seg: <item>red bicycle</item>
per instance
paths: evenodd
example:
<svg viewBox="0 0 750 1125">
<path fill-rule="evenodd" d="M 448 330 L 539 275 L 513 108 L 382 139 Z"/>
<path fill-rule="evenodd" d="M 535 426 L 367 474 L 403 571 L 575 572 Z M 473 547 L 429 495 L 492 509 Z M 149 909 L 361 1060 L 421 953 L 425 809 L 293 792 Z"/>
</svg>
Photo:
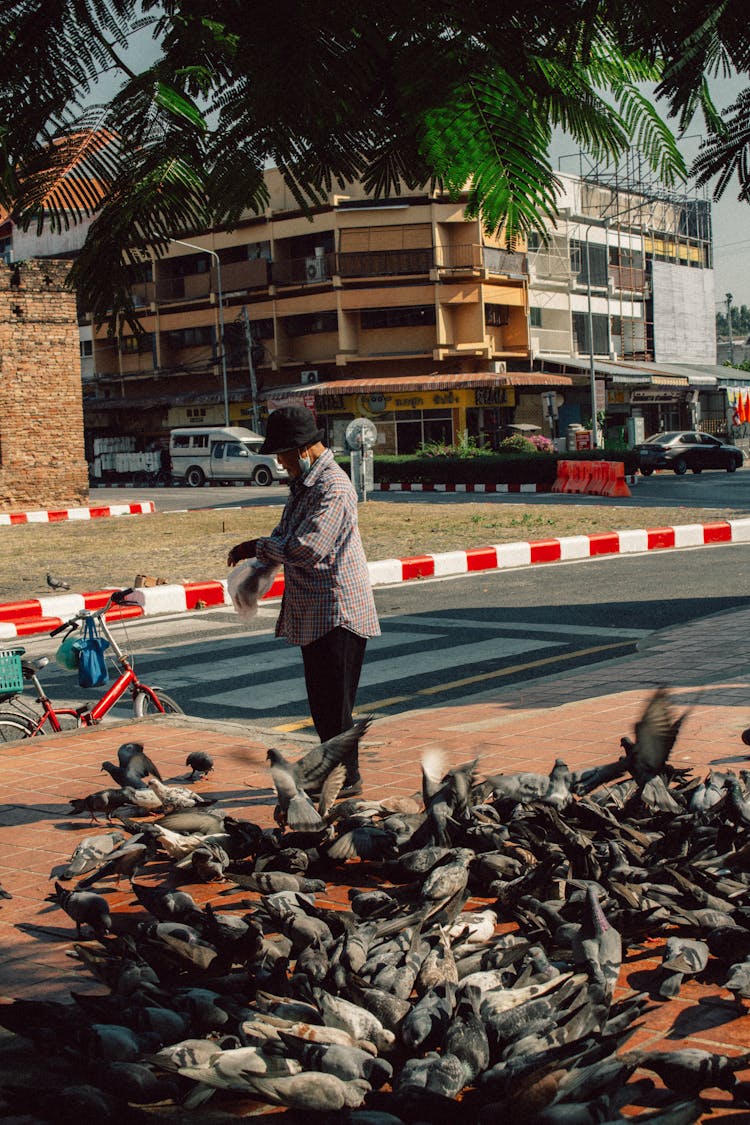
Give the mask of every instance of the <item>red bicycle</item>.
<svg viewBox="0 0 750 1125">
<path fill-rule="evenodd" d="M 179 704 L 159 688 L 147 685 L 139 679 L 129 657 L 118 644 L 107 623 L 105 615 L 114 606 L 122 607 L 135 604 L 126 600 L 133 590 L 129 588 L 113 592 L 106 604 L 99 611 L 83 610 L 51 632 L 52 638 L 63 632 L 68 636 L 79 627 L 79 622 L 94 618 L 111 648 L 111 655 L 119 667 L 119 676 L 96 702 L 73 707 L 56 707 L 47 695 L 38 677 L 39 672 L 50 662 L 47 656 L 36 660 L 24 659 L 25 650 L 21 648 L 2 653 L 5 676 L 0 686 L 0 703 L 12 702 L 16 710 L 0 712 L 0 743 L 43 735 L 47 730 L 56 732 L 74 727 L 93 725 L 101 721 L 127 692 L 131 694 L 134 716 L 139 717 L 160 713 L 184 713 Z M 32 684 L 36 691 L 35 707 L 23 695 L 23 681 Z"/>
</svg>

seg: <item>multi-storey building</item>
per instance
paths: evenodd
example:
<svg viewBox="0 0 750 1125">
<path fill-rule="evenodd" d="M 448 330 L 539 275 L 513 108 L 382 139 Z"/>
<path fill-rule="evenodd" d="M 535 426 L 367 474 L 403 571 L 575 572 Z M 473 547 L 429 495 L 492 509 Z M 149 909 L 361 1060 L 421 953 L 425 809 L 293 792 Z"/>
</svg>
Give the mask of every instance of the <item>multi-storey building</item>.
<svg viewBox="0 0 750 1125">
<path fill-rule="evenodd" d="M 560 410 L 560 424 L 591 419 L 593 403 L 609 437 L 622 435 L 632 441 L 659 430 L 700 426 L 716 432 L 726 432 L 731 396 L 727 394 L 729 381 L 716 366 L 715 307 L 710 205 L 704 200 L 657 189 L 630 176 L 601 176 L 592 171 L 587 177 L 561 175 L 560 216 L 556 229 L 529 241 L 530 344 L 536 367 L 573 374 L 575 384 Z"/>
<path fill-rule="evenodd" d="M 423 441 L 454 440 L 461 431 L 495 443 L 511 421 L 541 421 L 541 391 L 570 386 L 570 376 L 532 371 L 528 324 L 526 251 L 509 251 L 501 238 L 487 238 L 478 219 L 466 219 L 464 204 L 435 191 L 374 201 L 358 183 L 331 195 L 324 205 L 303 214 L 278 173 L 267 173 L 269 200 L 265 215 L 248 218 L 234 229 L 176 239 L 163 259 L 145 262 L 133 285 L 143 330 L 140 335 L 125 326 L 112 338 L 103 330 L 94 334 L 94 377 L 86 383 L 85 409 L 90 432 L 134 431 L 150 440 L 173 426 L 210 421 L 257 425 L 268 410 L 285 401 L 305 401 L 314 407 L 334 445 L 341 446 L 345 427 L 355 415 L 377 417 L 379 452 L 414 451 Z"/>
<path fill-rule="evenodd" d="M 122 321 L 113 335 L 82 317 L 80 330 L 86 430 L 89 449 L 97 437 L 128 436 L 144 449 L 165 442 L 169 428 L 194 422 L 227 422 L 260 429 L 269 410 L 288 401 L 305 402 L 316 411 L 334 446 L 342 447 L 345 427 L 354 416 L 377 419 L 378 452 L 412 451 L 425 441 L 454 441 L 461 432 L 496 445 L 510 423 L 533 423 L 553 437 L 598 415 L 605 437 L 632 441 L 660 429 L 700 425 L 717 433 L 728 430 L 735 398 L 747 380 L 716 366 L 710 206 L 704 201 L 659 190 L 631 175 L 608 177 L 591 168 L 579 176 L 561 175 L 558 224 L 513 250 L 484 232 L 480 219 L 466 217 L 465 202 L 432 190 L 375 200 L 357 183 L 331 193 L 319 207 L 303 212 L 276 171 L 267 172 L 268 204 L 263 215 L 249 215 L 234 229 L 176 235 L 164 257 L 148 257 L 133 275 L 132 291 L 142 327 L 138 333 Z M 12 231 L 14 257 L 73 256 L 85 235 L 85 225 L 61 239 Z M 553 423 L 543 411 L 543 393 L 555 391 L 559 418 Z"/>
</svg>

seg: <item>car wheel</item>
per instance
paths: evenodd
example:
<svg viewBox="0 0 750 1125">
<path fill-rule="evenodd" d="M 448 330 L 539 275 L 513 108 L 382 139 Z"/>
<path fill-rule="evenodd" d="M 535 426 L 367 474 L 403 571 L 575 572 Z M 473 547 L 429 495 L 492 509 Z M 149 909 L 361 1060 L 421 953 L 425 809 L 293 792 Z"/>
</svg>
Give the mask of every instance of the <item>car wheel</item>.
<svg viewBox="0 0 750 1125">
<path fill-rule="evenodd" d="M 684 475 L 687 470 L 687 464 L 684 458 L 680 457 L 675 461 L 673 465 L 673 469 L 676 475 Z"/>
<path fill-rule="evenodd" d="M 639 470 L 642 475 L 647 477 L 652 475 L 654 471 L 652 468 L 643 468 Z"/>
<path fill-rule="evenodd" d="M 726 466 L 726 471 L 729 473 L 733 473 L 737 470 L 738 466 L 737 461 L 733 460 Z"/>
<path fill-rule="evenodd" d="M 185 479 L 188 486 L 195 488 L 201 487 L 205 482 L 205 475 L 202 469 L 198 466 L 191 466 L 187 471 L 185 475 Z"/>
<path fill-rule="evenodd" d="M 253 479 L 256 484 L 260 486 L 269 486 L 272 481 L 272 474 L 269 468 L 265 466 L 259 466 L 255 471 Z"/>
<path fill-rule="evenodd" d="M 703 469 L 699 467 L 695 467 L 691 470 L 693 474 L 697 475 L 701 473 Z"/>
</svg>

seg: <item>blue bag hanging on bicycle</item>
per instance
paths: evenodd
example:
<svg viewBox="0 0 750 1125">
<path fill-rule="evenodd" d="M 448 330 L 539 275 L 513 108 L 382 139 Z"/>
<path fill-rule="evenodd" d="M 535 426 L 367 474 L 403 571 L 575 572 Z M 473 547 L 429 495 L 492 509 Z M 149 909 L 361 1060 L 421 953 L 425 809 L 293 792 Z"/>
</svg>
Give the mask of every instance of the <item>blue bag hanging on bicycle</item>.
<svg viewBox="0 0 750 1125">
<path fill-rule="evenodd" d="M 105 650 L 109 645 L 109 641 L 102 637 L 99 631 L 94 617 L 88 617 L 84 621 L 82 638 L 78 641 L 79 649 L 78 676 L 79 685 L 83 688 L 97 687 L 106 684 L 109 680 L 109 673 L 105 657 Z"/>
</svg>

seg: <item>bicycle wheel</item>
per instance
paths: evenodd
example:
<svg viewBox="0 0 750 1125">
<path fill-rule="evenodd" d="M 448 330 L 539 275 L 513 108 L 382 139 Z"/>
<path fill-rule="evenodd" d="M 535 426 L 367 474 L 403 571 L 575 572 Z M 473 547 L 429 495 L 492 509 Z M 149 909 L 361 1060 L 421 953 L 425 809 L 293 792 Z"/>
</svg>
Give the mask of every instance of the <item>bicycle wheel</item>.
<svg viewBox="0 0 750 1125">
<path fill-rule="evenodd" d="M 0 713 L 0 743 L 8 743 L 32 736 L 35 728 L 33 723 L 21 716 L 9 713 Z"/>
<path fill-rule="evenodd" d="M 159 689 L 151 689 L 154 697 L 158 700 L 161 710 L 156 705 L 150 695 L 144 690 L 137 691 L 133 703 L 135 717 L 142 717 L 164 713 L 184 714 L 183 710 L 177 702 Z"/>
</svg>

